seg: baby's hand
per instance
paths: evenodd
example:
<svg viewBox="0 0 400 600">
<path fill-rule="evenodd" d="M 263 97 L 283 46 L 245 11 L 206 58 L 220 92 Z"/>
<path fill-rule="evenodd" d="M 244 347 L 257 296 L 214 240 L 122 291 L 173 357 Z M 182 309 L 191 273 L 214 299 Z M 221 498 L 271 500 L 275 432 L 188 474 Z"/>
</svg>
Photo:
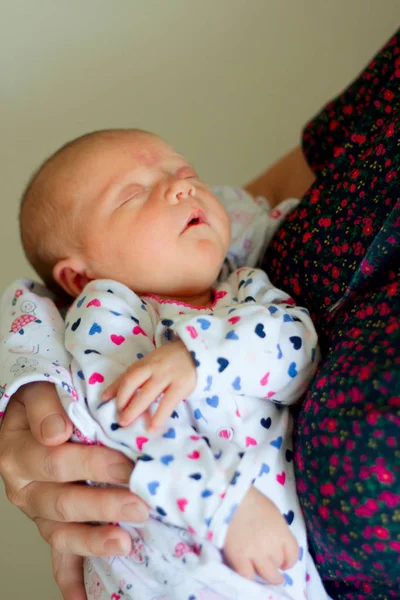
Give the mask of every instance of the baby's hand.
<svg viewBox="0 0 400 600">
<path fill-rule="evenodd" d="M 171 414 L 176 406 L 194 390 L 196 383 L 196 368 L 191 355 L 182 341 L 178 340 L 156 349 L 134 363 L 103 392 L 101 400 L 106 401 L 116 397 L 116 402 L 120 414 L 118 423 L 122 426 L 128 426 L 136 419 L 147 410 L 150 405 L 164 392 L 156 412 L 150 418 L 149 431 L 155 431 Z"/>
<path fill-rule="evenodd" d="M 299 547 L 284 518 L 274 503 L 263 495 L 256 488 L 251 487 L 235 513 L 229 528 L 224 547 L 225 555 L 233 569 L 242 576 L 250 579 L 254 578 L 255 572 L 272 584 L 283 584 L 284 578 L 278 569 L 284 570 L 293 567 L 299 556 Z"/>
</svg>

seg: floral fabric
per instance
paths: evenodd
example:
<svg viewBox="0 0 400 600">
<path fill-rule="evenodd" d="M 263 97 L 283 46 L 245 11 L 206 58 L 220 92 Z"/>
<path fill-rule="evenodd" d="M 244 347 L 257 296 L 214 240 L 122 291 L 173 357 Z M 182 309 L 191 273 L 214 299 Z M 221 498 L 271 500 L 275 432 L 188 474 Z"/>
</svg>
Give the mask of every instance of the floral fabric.
<svg viewBox="0 0 400 600">
<path fill-rule="evenodd" d="M 400 598 L 400 492 L 398 478 L 400 461 L 399 438 L 400 413 L 399 318 L 400 178 L 400 39 L 398 31 L 355 81 L 305 127 L 302 141 L 304 154 L 317 179 L 281 227 L 267 250 L 263 263 L 274 284 L 292 294 L 298 304 L 307 306 L 317 327 L 323 356 L 319 371 L 297 414 L 295 433 L 295 458 L 298 492 L 308 528 L 311 549 L 328 593 L 337 600 L 351 600 Z"/>
</svg>

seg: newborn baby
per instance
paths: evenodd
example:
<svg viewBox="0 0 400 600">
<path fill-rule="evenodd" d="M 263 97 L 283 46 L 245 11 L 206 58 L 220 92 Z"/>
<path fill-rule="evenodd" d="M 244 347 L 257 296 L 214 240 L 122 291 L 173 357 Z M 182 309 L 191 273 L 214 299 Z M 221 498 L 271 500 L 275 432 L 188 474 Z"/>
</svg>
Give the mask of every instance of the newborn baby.
<svg viewBox="0 0 400 600">
<path fill-rule="evenodd" d="M 136 463 L 128 486 L 149 504 L 152 516 L 146 524 L 120 523 L 132 536 L 132 551 L 128 557 L 92 558 L 85 561 L 85 577 L 88 595 L 100 600 L 123 596 L 133 599 L 239 599 L 251 594 L 254 599 L 322 600 L 327 597 L 307 547 L 306 531 L 296 494 L 291 447 L 292 420 L 287 406 L 299 400 L 316 372 L 318 360 L 317 336 L 307 310 L 296 306 L 286 293 L 273 287 L 264 271 L 225 258 L 230 246 L 231 221 L 221 201 L 199 178 L 193 166 L 157 135 L 138 130 L 109 130 L 89 134 L 67 144 L 42 165 L 26 190 L 21 209 L 21 233 L 28 258 L 48 287 L 76 298 L 66 315 L 65 342 L 72 364 L 56 365 L 56 373 L 42 375 L 55 383 L 64 405 L 74 423 L 78 440 L 117 448 Z M 42 324 L 35 314 L 37 333 Z"/>
</svg>

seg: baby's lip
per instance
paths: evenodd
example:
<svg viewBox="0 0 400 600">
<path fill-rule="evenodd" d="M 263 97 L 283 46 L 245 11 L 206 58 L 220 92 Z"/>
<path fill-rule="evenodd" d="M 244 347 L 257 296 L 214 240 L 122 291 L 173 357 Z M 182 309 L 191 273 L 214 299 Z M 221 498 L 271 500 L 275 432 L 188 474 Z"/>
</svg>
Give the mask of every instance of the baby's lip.
<svg viewBox="0 0 400 600">
<path fill-rule="evenodd" d="M 188 228 L 204 224 L 208 225 L 208 221 L 206 215 L 203 210 L 199 209 L 195 209 L 191 211 L 191 212 L 181 233 L 184 233 Z"/>
</svg>

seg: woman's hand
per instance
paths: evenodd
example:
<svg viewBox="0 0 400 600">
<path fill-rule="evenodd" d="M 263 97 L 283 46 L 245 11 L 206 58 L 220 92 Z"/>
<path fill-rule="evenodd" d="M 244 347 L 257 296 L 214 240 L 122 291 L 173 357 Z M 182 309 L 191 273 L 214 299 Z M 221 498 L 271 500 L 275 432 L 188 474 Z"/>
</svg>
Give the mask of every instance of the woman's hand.
<svg viewBox="0 0 400 600">
<path fill-rule="evenodd" d="M 9 500 L 35 522 L 43 539 L 51 545 L 54 577 L 65 600 L 86 600 L 83 582 L 82 556 L 97 555 L 126 555 L 130 550 L 130 536 L 122 529 L 113 525 L 94 526 L 84 523 L 95 521 L 107 522 L 130 521 L 144 521 L 148 516 L 148 507 L 143 501 L 126 489 L 96 488 L 77 483 L 87 480 L 116 484 L 127 483 L 133 466 L 129 460 L 117 451 L 101 447 L 67 443 L 72 431 L 72 425 L 62 407 L 53 385 L 48 383 L 32 383 L 23 387 L 11 400 L 3 420 L 0 432 L 0 476 L 4 479 L 6 493 Z"/>
</svg>

